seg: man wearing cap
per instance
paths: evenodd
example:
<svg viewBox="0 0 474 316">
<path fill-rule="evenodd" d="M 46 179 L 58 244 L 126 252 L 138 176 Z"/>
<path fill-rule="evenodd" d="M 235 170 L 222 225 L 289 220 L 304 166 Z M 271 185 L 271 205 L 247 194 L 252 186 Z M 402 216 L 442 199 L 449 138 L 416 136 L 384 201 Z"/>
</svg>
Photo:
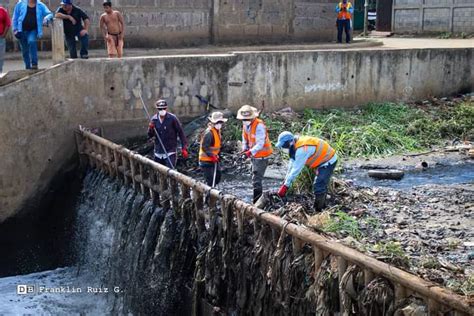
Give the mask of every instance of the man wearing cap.
<svg viewBox="0 0 474 316">
<path fill-rule="evenodd" d="M 287 172 L 284 183 L 280 188 L 277 193 L 280 197 L 284 197 L 288 189 L 294 180 L 302 170 L 305 165 L 314 170 L 316 174 L 313 186 L 315 198 L 314 210 L 319 213 L 325 206 L 327 188 L 332 174 L 335 168 L 337 161 L 337 156 L 334 149 L 325 141 L 317 137 L 305 136 L 294 136 L 291 132 L 285 131 L 280 134 L 278 138 L 278 142 L 276 146 L 283 149 L 289 153 L 290 159 Z"/>
<path fill-rule="evenodd" d="M 63 25 L 65 36 L 66 44 L 69 50 L 70 58 L 77 58 L 76 41 L 76 37 L 78 38 L 81 44 L 80 57 L 84 59 L 88 59 L 88 31 L 90 23 L 90 20 L 87 14 L 80 8 L 72 4 L 72 0 L 62 0 L 61 5 L 57 10 L 55 16 L 57 18 L 63 19 Z"/>
<path fill-rule="evenodd" d="M 100 28 L 105 39 L 109 58 L 113 58 L 116 57 L 121 58 L 123 54 L 124 36 L 124 22 L 122 14 L 118 11 L 112 9 L 112 5 L 110 0 L 106 0 L 103 2 L 103 6 L 105 13 L 102 14 L 100 18 Z"/>
<path fill-rule="evenodd" d="M 220 182 L 221 174 L 219 166 L 219 155 L 221 148 L 221 131 L 223 124 L 227 121 L 222 112 L 213 112 L 208 119 L 209 123 L 201 138 L 199 154 L 199 165 L 204 175 L 207 185 L 214 187 Z"/>
<path fill-rule="evenodd" d="M 251 158 L 252 168 L 253 201 L 254 204 L 260 197 L 263 191 L 262 181 L 268 162 L 268 158 L 272 153 L 272 147 L 268 135 L 267 129 L 263 121 L 258 118 L 258 110 L 250 105 L 244 105 L 238 110 L 237 119 L 242 120 L 243 125 L 242 130 L 242 155 L 244 159 Z"/>
<path fill-rule="evenodd" d="M 150 138 L 155 137 L 154 142 L 154 158 L 156 162 L 168 166 L 168 168 L 174 169 L 176 165 L 177 155 L 177 140 L 179 136 L 182 147 L 181 151 L 183 158 L 188 159 L 187 144 L 187 140 L 180 122 L 178 118 L 174 114 L 167 112 L 167 103 L 165 99 L 160 99 L 155 103 L 158 113 L 151 118 L 148 130 L 148 135 Z M 158 133 L 160 140 L 156 135 Z M 161 138 L 162 145 L 160 142 Z"/>
<path fill-rule="evenodd" d="M 37 40 L 43 36 L 42 26 L 47 24 L 53 17 L 52 13 L 45 4 L 38 0 L 19 0 L 14 9 L 13 16 L 13 25 L 12 29 L 14 35 L 18 40 L 20 44 L 23 59 L 26 69 L 38 69 Z"/>
</svg>

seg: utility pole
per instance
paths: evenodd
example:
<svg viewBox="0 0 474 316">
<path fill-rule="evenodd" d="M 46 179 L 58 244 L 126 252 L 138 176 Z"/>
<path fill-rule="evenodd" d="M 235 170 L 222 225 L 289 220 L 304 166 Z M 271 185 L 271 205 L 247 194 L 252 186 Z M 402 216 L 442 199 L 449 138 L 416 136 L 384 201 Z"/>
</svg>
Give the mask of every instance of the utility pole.
<svg viewBox="0 0 474 316">
<path fill-rule="evenodd" d="M 368 22 L 367 17 L 368 19 L 368 8 L 369 4 L 368 1 L 370 0 L 365 0 L 364 5 L 364 25 L 363 36 L 365 37 L 367 36 Z"/>
</svg>

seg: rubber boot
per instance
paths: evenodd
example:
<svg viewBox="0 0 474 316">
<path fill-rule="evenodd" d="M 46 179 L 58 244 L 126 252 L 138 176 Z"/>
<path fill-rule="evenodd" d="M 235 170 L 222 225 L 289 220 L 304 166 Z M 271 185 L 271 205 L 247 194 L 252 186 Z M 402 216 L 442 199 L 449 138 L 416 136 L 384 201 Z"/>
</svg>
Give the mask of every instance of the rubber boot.
<svg viewBox="0 0 474 316">
<path fill-rule="evenodd" d="M 253 204 L 255 204 L 258 200 L 261 197 L 262 193 L 263 190 L 261 189 L 254 189 L 253 192 Z"/>
<path fill-rule="evenodd" d="M 315 195 L 314 207 L 314 211 L 317 213 L 321 212 L 325 207 L 326 199 L 326 192 L 318 194 Z"/>
</svg>

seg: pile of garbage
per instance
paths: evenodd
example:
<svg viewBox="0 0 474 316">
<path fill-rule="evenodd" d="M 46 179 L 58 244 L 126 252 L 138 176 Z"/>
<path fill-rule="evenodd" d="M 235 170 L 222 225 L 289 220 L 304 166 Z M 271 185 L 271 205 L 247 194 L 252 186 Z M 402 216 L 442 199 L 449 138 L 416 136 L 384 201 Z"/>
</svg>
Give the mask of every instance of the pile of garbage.
<svg viewBox="0 0 474 316">
<path fill-rule="evenodd" d="M 312 203 L 307 194 L 290 196 L 284 200 L 268 192 L 258 201 L 257 206 L 291 221 L 308 227 L 321 234 L 341 240 L 346 245 L 426 279 L 451 288 L 458 293 L 473 297 L 474 289 L 473 273 L 474 269 L 474 231 L 472 220 L 474 216 L 474 184 L 442 186 L 437 185 L 416 187 L 406 191 L 400 191 L 387 188 L 359 188 L 342 179 L 334 179 L 327 208 L 323 213 L 314 214 Z"/>
</svg>

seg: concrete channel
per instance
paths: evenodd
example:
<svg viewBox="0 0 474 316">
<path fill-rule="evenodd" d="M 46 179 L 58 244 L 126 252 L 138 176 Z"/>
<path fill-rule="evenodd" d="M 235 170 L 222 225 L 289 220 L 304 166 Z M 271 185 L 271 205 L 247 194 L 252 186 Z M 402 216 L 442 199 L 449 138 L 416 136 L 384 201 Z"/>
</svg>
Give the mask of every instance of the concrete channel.
<svg viewBox="0 0 474 316">
<path fill-rule="evenodd" d="M 295 110 L 302 110 L 309 104 L 314 108 L 349 107 L 370 102 L 421 100 L 429 96 L 449 95 L 474 90 L 474 57 L 472 48 L 435 48 L 426 49 L 336 50 L 249 52 L 207 55 L 142 57 L 113 60 L 104 59 L 68 61 L 9 84 L 0 88 L 1 105 L 0 110 L 0 159 L 3 163 L 0 167 L 0 222 L 35 204 L 39 196 L 45 192 L 53 176 L 72 160 L 74 153 L 72 133 L 79 124 L 101 128 L 108 139 L 117 140 L 140 135 L 145 127 L 138 91 L 142 94 L 145 102 L 150 103 L 158 96 L 169 98 L 172 111 L 185 121 L 202 115 L 207 111 L 194 96 L 198 94 L 210 97 L 213 103 L 219 107 L 235 110 L 243 104 L 264 104 L 267 112 L 290 106 Z"/>
<path fill-rule="evenodd" d="M 323 260 L 329 256 L 335 256 L 337 263 L 340 283 L 348 267 L 355 265 L 363 270 L 366 286 L 377 277 L 383 277 L 391 282 L 395 291 L 395 300 L 400 301 L 411 295 L 422 298 L 428 306 L 428 314 L 434 314 L 441 310 L 445 313 L 451 311 L 455 314 L 472 314 L 474 311 L 466 299 L 446 289 L 342 245 L 336 241 L 328 239 L 302 226 L 292 223 L 240 200 L 231 195 L 226 195 L 206 185 L 157 163 L 85 130 L 79 130 L 78 149 L 84 163 L 104 171 L 110 176 L 122 179 L 125 185 L 129 185 L 165 208 L 196 225 L 197 234 L 206 234 L 206 231 L 219 231 L 224 242 L 220 261 L 225 262 L 224 256 L 232 247 L 237 247 L 229 236 L 233 233 L 244 235 L 244 227 L 250 224 L 250 219 L 255 219 L 255 223 L 269 227 L 279 235 L 287 234 L 291 236 L 294 254 L 300 253 L 306 243 L 312 248 L 314 255 L 314 273 L 318 275 Z M 187 198 L 192 201 L 193 207 L 187 215 L 181 205 Z M 196 301 L 205 298 L 207 294 L 201 293 L 193 298 L 193 307 L 197 308 Z M 342 304 L 339 311 L 344 311 Z M 344 288 L 340 284 L 340 291 Z M 199 314 L 198 310 L 193 312 Z"/>
<path fill-rule="evenodd" d="M 242 293 L 242 287 L 250 285 L 236 281 L 236 273 L 229 268 L 233 248 L 248 236 L 259 236 L 273 248 L 289 240 L 291 257 L 311 257 L 312 275 L 318 275 L 322 266 L 330 263 L 337 266 L 338 276 L 334 283 L 339 292 L 338 301 L 329 313 L 343 311 L 345 293 L 342 286 L 357 268 L 363 277 L 364 289 L 375 279 L 383 279 L 393 291 L 393 304 L 412 297 L 422 300 L 431 315 L 440 311 L 448 315 L 473 315 L 474 311 L 471 302 L 445 288 L 370 257 L 298 225 L 266 212 L 232 196 L 224 194 L 182 174 L 166 168 L 115 143 L 121 140 L 142 135 L 147 123 L 143 118 L 139 95 L 150 105 L 158 95 L 168 98 L 173 112 L 185 121 L 204 115 L 207 109 L 193 97 L 197 94 L 209 97 L 216 106 L 234 111 L 243 104 L 265 104 L 265 111 L 273 111 L 290 106 L 295 110 L 304 110 L 309 103 L 314 108 L 345 108 L 374 101 L 408 101 L 474 91 L 474 48 L 453 48 L 384 49 L 376 50 L 315 50 L 224 53 L 205 55 L 138 57 L 115 60 L 98 59 L 69 61 L 7 83 L 0 88 L 0 223 L 34 216 L 39 204 L 59 179 L 72 176 L 79 157 L 82 164 L 119 181 L 124 188 L 133 188 L 134 193 L 124 192 L 124 205 L 139 204 L 147 212 L 134 218 L 124 213 L 116 216 L 126 224 L 137 221 L 133 227 L 140 228 L 143 239 L 128 237 L 125 248 L 105 243 L 109 252 L 129 251 L 137 258 L 129 262 L 137 272 L 141 266 L 146 273 L 153 273 L 137 251 L 152 255 L 152 245 L 146 242 L 158 235 L 152 226 L 161 220 L 184 227 L 176 241 L 178 251 L 191 251 L 184 234 L 189 233 L 193 241 L 220 245 L 220 251 L 210 249 L 206 255 L 193 253 L 194 260 L 180 266 L 188 278 L 189 269 L 200 271 L 199 278 L 184 281 L 186 304 L 185 312 L 196 315 L 221 314 L 237 310 L 238 301 L 245 301 L 242 297 L 232 298 L 232 293 Z M 123 299 L 113 298 L 113 312 L 145 314 L 158 306 L 149 303 L 155 292 L 145 293 L 143 288 L 134 285 Z M 116 280 L 128 273 L 119 254 L 106 260 L 111 279 Z M 171 290 L 158 287 L 144 275 L 133 272 L 126 279 L 131 282 L 144 282 L 150 289 Z M 64 279 L 77 272 L 66 269 L 58 272 Z M 96 135 L 78 125 L 100 130 L 103 138 Z M 156 204 L 170 218 L 152 211 Z M 210 264 L 214 259 L 224 267 L 222 271 Z M 208 277 L 212 273 L 224 275 L 219 281 Z M 162 264 L 153 256 L 153 270 Z M 164 226 L 159 234 L 172 234 Z M 157 245 L 166 254 L 169 246 Z M 132 228 L 126 228 L 129 235 L 135 234 Z M 172 281 L 170 273 L 163 284 Z M 134 296 L 143 298 L 140 303 Z"/>
</svg>

